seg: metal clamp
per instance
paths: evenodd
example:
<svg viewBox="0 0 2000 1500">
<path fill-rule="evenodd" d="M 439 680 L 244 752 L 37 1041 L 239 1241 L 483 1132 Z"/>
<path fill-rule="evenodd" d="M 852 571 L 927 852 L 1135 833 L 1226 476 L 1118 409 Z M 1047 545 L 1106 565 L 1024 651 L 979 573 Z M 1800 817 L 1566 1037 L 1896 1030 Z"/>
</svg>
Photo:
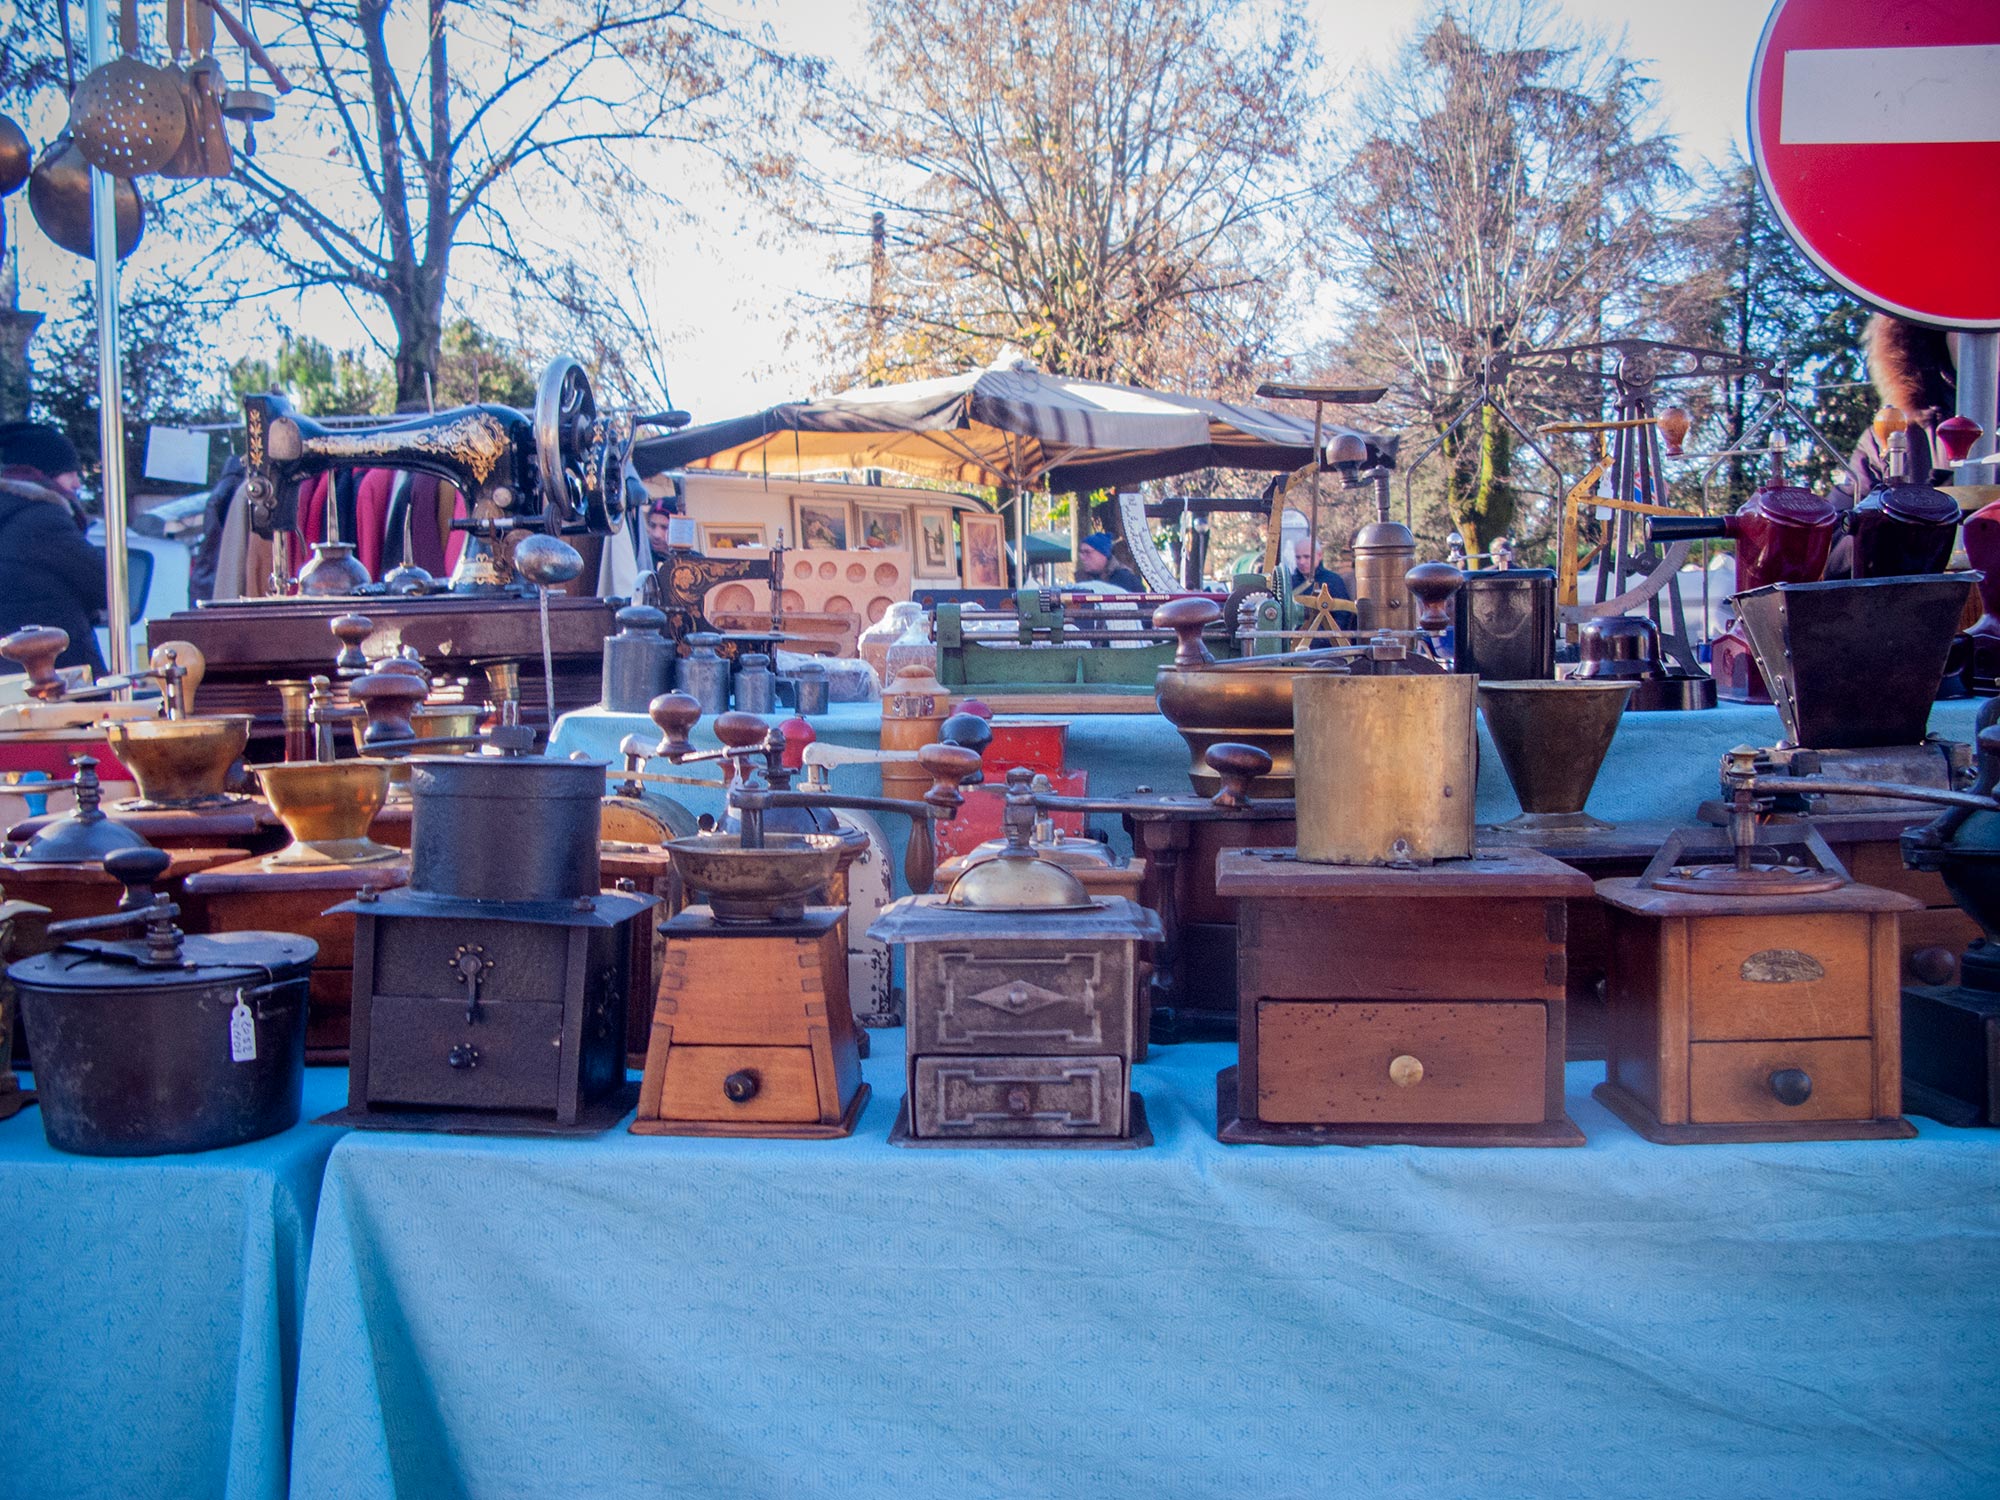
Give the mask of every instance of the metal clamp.
<svg viewBox="0 0 2000 1500">
<path fill-rule="evenodd" d="M 485 973 L 493 967 L 493 961 L 487 957 L 483 944 L 463 944 L 456 948 L 450 962 L 456 981 L 468 987 L 466 1018 L 467 1024 L 476 1024 L 480 1018 L 480 991 Z M 468 1065 L 454 1062 L 454 1066 Z"/>
</svg>

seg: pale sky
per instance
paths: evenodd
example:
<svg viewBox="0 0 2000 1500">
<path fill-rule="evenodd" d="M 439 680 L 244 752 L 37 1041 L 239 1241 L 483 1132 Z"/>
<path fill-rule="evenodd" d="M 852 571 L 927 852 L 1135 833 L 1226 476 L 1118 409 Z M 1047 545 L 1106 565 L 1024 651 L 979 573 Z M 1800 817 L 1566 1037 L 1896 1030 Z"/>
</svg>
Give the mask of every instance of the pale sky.
<svg viewBox="0 0 2000 1500">
<path fill-rule="evenodd" d="M 764 247 L 747 243 L 722 221 L 662 237 L 651 290 L 655 323 L 672 335 L 669 370 L 675 401 L 703 421 L 728 417 L 784 400 L 825 393 L 825 382 L 805 348 L 787 348 L 788 298 L 822 276 L 828 253 L 823 245 Z M 1627 55 L 1647 61 L 1664 125 L 1678 137 L 1689 167 L 1744 149 L 1745 100 L 1750 61 L 1768 9 L 1762 0 L 1567 0 L 1562 11 L 1578 23 L 1624 38 Z M 1306 0 L 1320 27 L 1322 50 L 1337 77 L 1352 76 L 1388 59 L 1429 7 L 1425 0 Z M 757 7 L 787 48 L 818 53 L 843 67 L 859 64 L 866 35 L 862 0 L 767 0 Z M 10 238 L 21 250 L 22 306 L 52 309 L 87 272 L 87 263 L 50 249 L 26 216 L 22 193 L 8 201 Z M 366 333 L 339 299 L 323 295 L 308 304 L 273 309 L 289 323 L 340 348 L 366 345 Z M 247 323 L 225 335 L 224 358 L 257 352 L 258 329 Z M 283 131 L 282 113 L 259 134 Z M 690 208 L 701 209 L 697 192 L 688 193 Z"/>
</svg>

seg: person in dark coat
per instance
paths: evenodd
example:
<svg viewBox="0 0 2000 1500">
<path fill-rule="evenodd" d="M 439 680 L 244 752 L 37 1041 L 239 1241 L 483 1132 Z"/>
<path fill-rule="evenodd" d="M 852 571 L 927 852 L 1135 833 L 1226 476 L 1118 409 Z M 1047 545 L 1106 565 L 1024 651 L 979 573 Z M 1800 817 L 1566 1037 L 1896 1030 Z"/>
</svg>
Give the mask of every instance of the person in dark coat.
<svg viewBox="0 0 2000 1500">
<path fill-rule="evenodd" d="M 84 539 L 85 521 L 78 500 L 81 483 L 79 455 L 66 437 L 51 425 L 21 422 L 0 428 L 0 635 L 31 625 L 58 627 L 69 634 L 69 645 L 57 659 L 57 666 L 87 665 L 100 674 L 106 671 L 93 628 L 107 604 L 104 552 Z M 19 671 L 15 664 L 0 658 L 0 671 Z"/>
<path fill-rule="evenodd" d="M 1141 578 L 1131 569 L 1113 560 L 1114 542 L 1110 534 L 1099 531 L 1085 538 L 1079 549 L 1077 567 L 1077 582 L 1093 581 L 1106 583 L 1122 592 L 1141 593 L 1145 591 Z"/>
<path fill-rule="evenodd" d="M 1318 543 L 1310 537 L 1300 537 L 1294 544 L 1293 559 L 1287 575 L 1289 591 L 1295 597 L 1303 590 L 1324 587 L 1333 599 L 1350 599 L 1354 596 L 1343 576 L 1323 565 Z M 1333 621 L 1342 629 L 1351 631 L 1358 627 L 1358 617 L 1353 611 L 1334 611 Z M 1316 640 L 1312 643 L 1315 648 L 1333 643 Z"/>
</svg>

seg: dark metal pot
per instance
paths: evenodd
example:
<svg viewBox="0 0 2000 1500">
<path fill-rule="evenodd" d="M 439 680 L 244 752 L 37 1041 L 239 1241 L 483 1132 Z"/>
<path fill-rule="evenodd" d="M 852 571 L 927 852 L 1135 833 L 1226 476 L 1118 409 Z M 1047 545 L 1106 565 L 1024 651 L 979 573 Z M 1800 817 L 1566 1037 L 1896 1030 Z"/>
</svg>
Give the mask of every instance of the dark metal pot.
<svg viewBox="0 0 2000 1500">
<path fill-rule="evenodd" d="M 318 945 L 303 937 L 265 931 L 185 937 L 182 968 L 140 967 L 145 942 L 78 942 L 10 965 L 34 1055 L 34 1075 L 47 1142 L 59 1151 L 98 1156 L 142 1156 L 212 1150 L 289 1130 L 300 1117 L 309 976 Z M 247 1048 L 231 1030 L 238 1001 L 247 1009 Z"/>
<path fill-rule="evenodd" d="M 566 901 L 599 895 L 601 888 L 599 849 L 605 761 L 552 760 L 542 756 L 417 756 L 411 759 L 411 892 L 481 901 Z"/>
</svg>

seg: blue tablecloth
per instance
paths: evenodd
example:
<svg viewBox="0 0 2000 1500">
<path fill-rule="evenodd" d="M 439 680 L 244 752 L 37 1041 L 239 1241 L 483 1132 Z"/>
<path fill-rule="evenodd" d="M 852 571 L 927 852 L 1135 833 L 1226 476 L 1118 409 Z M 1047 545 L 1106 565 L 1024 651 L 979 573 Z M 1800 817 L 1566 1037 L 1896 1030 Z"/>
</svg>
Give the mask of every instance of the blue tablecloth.
<svg viewBox="0 0 2000 1500">
<path fill-rule="evenodd" d="M 1692 822 L 1700 802 L 1717 796 L 1721 755 L 1740 744 L 1771 745 L 1783 736 L 1775 708 L 1723 704 L 1709 711 L 1628 713 L 1620 723 L 1585 810 L 1610 822 Z M 1187 793 L 1188 752 L 1178 732 L 1158 714 L 1144 715 L 1069 715 L 1068 764 L 1089 770 L 1092 795 L 1123 796 L 1144 785 L 1158 792 Z M 582 751 L 617 763 L 617 743 L 628 734 L 658 735 L 646 716 L 593 709 L 562 716 L 552 741 L 557 754 Z M 1481 823 L 1502 822 L 1521 811 L 1481 717 L 1476 809 Z M 841 705 L 812 721 L 817 735 L 829 742 L 873 748 L 879 745 L 879 704 Z M 1935 704 L 1929 724 L 1933 733 L 1969 743 L 1978 702 L 1964 700 Z M 878 795 L 880 778 L 873 767 L 857 766 L 835 770 L 835 789 Z M 665 788 L 696 813 L 721 813 L 720 798 L 699 789 Z M 1095 820 L 1122 854 L 1132 852 L 1117 818 Z M 905 830 L 901 819 L 884 819 L 898 864 Z M 704 747 L 716 745 L 705 718 L 693 736 Z"/>
<path fill-rule="evenodd" d="M 47 1147 L 37 1107 L 0 1125 L 0 1349 L 0 1491 L 13 1500 L 145 1500 L 201 1496 L 269 1500 L 284 1496 L 306 1272 L 322 1171 L 339 1131 L 309 1124 L 243 1147 L 189 1156 L 115 1160 L 63 1155 Z M 345 1103 L 345 1069 L 309 1069 L 305 1093 L 305 1119 Z"/>
<path fill-rule="evenodd" d="M 537 1142 L 349 1133 L 327 1167 L 306 1315 L 292 1493 L 297 1497 L 979 1497 L 1629 1496 L 1989 1497 L 2000 1492 L 2000 1135 L 1930 1125 L 1911 1142 L 1668 1148 L 1644 1144 L 1587 1097 L 1602 1065 L 1572 1066 L 1569 1109 L 1591 1141 L 1576 1151 L 1221 1147 L 1214 1139 L 1213 1075 L 1234 1050 L 1213 1044 L 1164 1049 L 1137 1074 L 1159 1143 L 1127 1153 L 898 1150 L 884 1140 L 901 1091 L 897 1033 L 877 1033 L 873 1100 L 852 1140 L 786 1143 L 632 1137 Z"/>
</svg>

